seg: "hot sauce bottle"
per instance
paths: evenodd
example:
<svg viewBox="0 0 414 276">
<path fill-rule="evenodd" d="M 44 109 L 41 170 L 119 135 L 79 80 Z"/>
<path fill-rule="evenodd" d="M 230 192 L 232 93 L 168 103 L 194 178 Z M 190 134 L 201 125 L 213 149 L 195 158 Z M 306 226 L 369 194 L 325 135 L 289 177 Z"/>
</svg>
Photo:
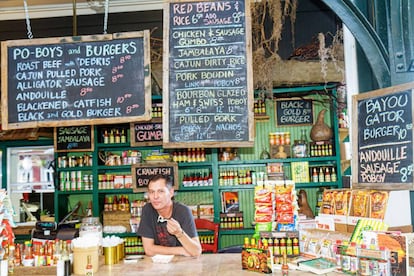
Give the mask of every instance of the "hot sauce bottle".
<svg viewBox="0 0 414 276">
<path fill-rule="evenodd" d="M 283 255 L 283 261 L 281 269 L 282 273 L 283 276 L 288 276 L 289 272 L 289 267 L 287 263 L 287 256 L 286 251 Z"/>
</svg>

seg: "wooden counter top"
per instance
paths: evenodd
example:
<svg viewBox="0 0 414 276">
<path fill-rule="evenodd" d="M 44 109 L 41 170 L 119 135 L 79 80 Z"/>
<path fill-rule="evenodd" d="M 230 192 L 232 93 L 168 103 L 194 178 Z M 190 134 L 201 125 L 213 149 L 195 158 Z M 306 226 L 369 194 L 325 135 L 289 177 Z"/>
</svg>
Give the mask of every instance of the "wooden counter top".
<svg viewBox="0 0 414 276">
<path fill-rule="evenodd" d="M 151 258 L 144 256 L 144 258 L 138 260 L 133 263 L 124 263 L 123 261 L 114 265 L 104 265 L 101 257 L 101 264 L 97 273 L 94 273 L 94 276 L 132 276 L 140 275 L 151 276 L 176 276 L 189 275 L 212 276 L 231 276 L 235 275 L 239 276 L 270 275 L 281 275 L 281 271 L 277 270 L 271 274 L 264 274 L 252 271 L 242 270 L 241 265 L 241 254 L 236 253 L 232 254 L 204 254 L 198 258 L 185 257 L 181 256 L 175 256 L 172 262 L 165 264 L 153 263 Z M 14 275 L 56 275 L 56 267 L 16 267 Z M 297 270 L 290 270 L 289 276 L 316 275 L 311 273 Z M 324 275 L 343 275 L 345 274 L 332 272 Z M 84 276 L 82 275 L 73 275 L 76 276 Z"/>
<path fill-rule="evenodd" d="M 266 275 L 257 272 L 242 270 L 241 265 L 241 254 L 236 253 L 234 254 L 204 254 L 198 258 L 185 257 L 181 256 L 175 256 L 172 262 L 165 264 L 153 263 L 150 257 L 145 257 L 133 263 L 121 263 L 114 265 L 101 265 L 98 272 L 93 275 L 112 276 L 124 276 L 135 275 L 157 276 L 166 275 L 171 276 L 186 275 L 229 276 L 238 275 L 236 276 L 248 275 L 252 276 L 257 275 Z M 291 270 L 289 275 L 317 275 L 310 273 Z M 281 271 L 277 271 L 272 274 L 275 275 L 281 275 Z M 337 275 L 340 273 L 329 273 L 328 275 Z"/>
</svg>

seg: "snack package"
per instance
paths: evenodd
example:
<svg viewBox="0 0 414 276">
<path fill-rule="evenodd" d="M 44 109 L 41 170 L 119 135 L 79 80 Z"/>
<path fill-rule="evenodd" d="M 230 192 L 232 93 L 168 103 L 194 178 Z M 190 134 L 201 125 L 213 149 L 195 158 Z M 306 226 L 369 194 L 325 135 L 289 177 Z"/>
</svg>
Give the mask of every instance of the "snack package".
<svg viewBox="0 0 414 276">
<path fill-rule="evenodd" d="M 276 221 L 278 224 L 278 228 L 289 225 L 293 226 L 293 229 L 295 228 L 295 215 L 297 211 L 298 206 L 297 205 L 296 195 L 294 192 L 294 185 L 287 185 L 281 184 L 275 186 L 276 214 Z M 292 227 L 289 227 L 290 230 Z"/>
<path fill-rule="evenodd" d="M 262 205 L 255 205 L 255 222 L 271 222 L 273 219 L 273 207 L 270 203 L 270 205 L 260 204 Z"/>
<path fill-rule="evenodd" d="M 323 192 L 322 201 L 321 213 L 324 214 L 334 214 L 334 191 L 328 189 Z"/>
<path fill-rule="evenodd" d="M 271 204 L 272 202 L 272 187 L 266 186 L 256 186 L 255 189 L 254 200 L 255 204 Z"/>
<path fill-rule="evenodd" d="M 349 200 L 350 196 L 350 190 L 336 190 L 333 192 L 334 208 L 334 214 L 337 215 L 347 215 L 348 211 Z"/>
<path fill-rule="evenodd" d="M 354 190 L 352 193 L 352 204 L 351 202 L 352 208 L 352 214 L 353 216 L 362 217 L 367 217 L 368 215 L 368 208 L 367 208 L 369 201 L 369 191 L 363 190 Z"/>
<path fill-rule="evenodd" d="M 370 218 L 383 219 L 384 219 L 386 209 L 388 201 L 388 192 L 386 191 L 378 191 L 374 190 L 370 192 Z"/>
<path fill-rule="evenodd" d="M 273 193 L 273 186 L 265 185 L 263 186 L 256 186 L 255 189 L 254 199 L 255 209 L 255 214 L 254 218 L 255 222 L 272 222 L 274 219 Z"/>
<path fill-rule="evenodd" d="M 290 204 L 294 201 L 293 186 L 289 185 L 283 186 L 285 185 L 277 185 L 275 188 L 276 206 L 277 208 L 277 204 L 281 202 L 285 203 Z"/>
</svg>

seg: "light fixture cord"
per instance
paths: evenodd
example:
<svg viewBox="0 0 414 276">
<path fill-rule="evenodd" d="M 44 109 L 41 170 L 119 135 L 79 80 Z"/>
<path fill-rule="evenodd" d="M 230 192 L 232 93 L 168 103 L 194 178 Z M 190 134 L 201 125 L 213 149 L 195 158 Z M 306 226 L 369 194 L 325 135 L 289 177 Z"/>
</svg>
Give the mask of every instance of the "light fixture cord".
<svg viewBox="0 0 414 276">
<path fill-rule="evenodd" d="M 109 0 L 105 0 L 105 8 L 104 23 L 104 32 L 102 33 L 107 34 L 108 17 L 109 7 Z"/>
<path fill-rule="evenodd" d="M 26 0 L 23 0 L 24 4 L 25 14 L 26 19 L 27 33 L 28 38 L 31 39 L 33 38 L 33 34 L 31 30 L 30 20 L 29 15 L 28 8 Z"/>
</svg>

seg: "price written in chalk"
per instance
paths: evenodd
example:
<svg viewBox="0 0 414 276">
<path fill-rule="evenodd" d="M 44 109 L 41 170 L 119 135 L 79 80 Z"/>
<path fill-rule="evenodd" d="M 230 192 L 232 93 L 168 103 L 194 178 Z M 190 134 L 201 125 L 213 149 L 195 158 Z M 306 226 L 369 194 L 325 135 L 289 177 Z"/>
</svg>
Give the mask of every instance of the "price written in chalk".
<svg viewBox="0 0 414 276">
<path fill-rule="evenodd" d="M 26 46 L 25 41 L 8 41 L 2 42 L 2 56 L 7 62 L 7 67 L 2 76 L 2 81 L 6 86 L 6 90 L 2 99 L 2 111 L 7 112 L 7 116 L 2 116 L 4 129 L 17 128 L 58 126 L 64 121 L 72 125 L 79 125 L 92 123 L 116 123 L 150 119 L 150 103 L 151 99 L 149 66 L 150 62 L 149 53 L 149 31 L 138 32 L 98 36 L 90 36 L 42 39 L 33 39 Z M 131 95 L 128 99 L 125 94 Z"/>
<path fill-rule="evenodd" d="M 168 124 L 164 136 L 165 143 L 206 142 L 239 142 L 252 143 L 251 126 L 253 114 L 251 109 L 252 95 L 247 91 L 252 91 L 252 77 L 249 73 L 251 69 L 250 56 L 248 47 L 249 37 L 246 28 L 246 11 L 249 4 L 243 1 L 197 2 L 181 1 L 177 3 L 169 3 L 164 15 L 168 26 L 168 67 L 165 71 L 168 75 L 164 92 L 168 91 L 169 105 L 169 112 L 166 120 Z"/>
<path fill-rule="evenodd" d="M 311 99 L 289 98 L 291 99 L 280 99 L 276 100 L 276 123 L 278 126 L 289 125 L 309 125 L 313 124 L 313 103 Z"/>
<path fill-rule="evenodd" d="M 412 94 L 410 90 L 401 91 L 381 90 L 378 92 L 366 94 L 353 104 L 357 110 L 357 122 L 358 128 L 356 150 L 357 161 L 355 165 L 357 172 L 355 175 L 358 185 L 400 185 L 413 183 L 413 135 L 412 126 L 413 122 L 412 109 Z"/>
</svg>

